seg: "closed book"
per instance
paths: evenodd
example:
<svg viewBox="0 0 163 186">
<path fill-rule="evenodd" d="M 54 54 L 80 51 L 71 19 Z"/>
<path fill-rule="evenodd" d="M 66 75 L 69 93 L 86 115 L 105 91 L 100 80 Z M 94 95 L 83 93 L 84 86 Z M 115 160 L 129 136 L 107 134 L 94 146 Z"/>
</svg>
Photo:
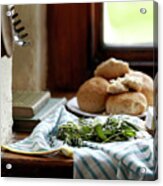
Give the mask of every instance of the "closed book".
<svg viewBox="0 0 163 186">
<path fill-rule="evenodd" d="M 48 101 L 50 97 L 51 96 L 49 91 L 17 91 L 13 91 L 13 117 L 32 117 L 39 112 L 39 111 Z"/>
<path fill-rule="evenodd" d="M 43 120 L 47 118 L 60 106 L 65 104 L 67 100 L 65 99 L 67 98 L 50 98 L 45 106 L 33 117 L 29 118 L 19 117 L 15 117 L 14 120 L 14 125 L 13 127 L 14 131 L 19 132 L 31 132 L 35 126 Z"/>
</svg>

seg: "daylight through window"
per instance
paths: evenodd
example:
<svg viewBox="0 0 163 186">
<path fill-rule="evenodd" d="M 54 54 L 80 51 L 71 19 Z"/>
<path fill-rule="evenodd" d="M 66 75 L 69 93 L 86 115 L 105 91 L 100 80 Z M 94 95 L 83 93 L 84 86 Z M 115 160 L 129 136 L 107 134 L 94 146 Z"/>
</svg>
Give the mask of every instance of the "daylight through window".
<svg viewBox="0 0 163 186">
<path fill-rule="evenodd" d="M 104 9 L 103 13 L 104 19 L 103 18 L 104 24 L 103 38 L 105 45 L 114 46 L 133 46 L 131 47 L 137 46 L 141 47 L 148 46 L 152 46 L 153 40 L 153 1 L 140 1 L 134 2 L 110 2 L 104 3 L 103 7 Z"/>
</svg>

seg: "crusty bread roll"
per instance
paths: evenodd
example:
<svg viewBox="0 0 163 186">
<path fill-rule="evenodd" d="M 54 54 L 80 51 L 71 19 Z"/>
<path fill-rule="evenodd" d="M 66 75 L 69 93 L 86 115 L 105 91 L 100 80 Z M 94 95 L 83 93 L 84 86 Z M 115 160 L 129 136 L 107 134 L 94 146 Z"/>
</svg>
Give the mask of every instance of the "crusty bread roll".
<svg viewBox="0 0 163 186">
<path fill-rule="evenodd" d="M 100 77 L 93 77 L 85 82 L 79 89 L 77 93 L 77 98 L 78 104 L 81 110 L 92 113 L 96 113 L 101 112 L 105 109 L 105 103 L 108 95 L 107 90 L 107 89 L 109 85 L 108 81 Z"/>
<path fill-rule="evenodd" d="M 120 78 L 115 79 L 117 80 L 113 80 L 109 81 L 109 85 L 110 84 L 107 90 L 108 93 L 111 94 L 117 94 L 127 92 L 129 91 L 128 87 L 127 87 L 122 83 L 121 82 Z"/>
<path fill-rule="evenodd" d="M 148 105 L 153 106 L 154 92 L 153 88 L 154 86 L 153 79 L 151 77 L 144 73 L 139 71 L 135 71 L 131 70 L 129 73 L 129 76 L 132 77 L 140 78 L 142 82 L 140 83 L 142 83 L 141 90 L 140 90 L 146 97 L 148 104 Z"/>
<path fill-rule="evenodd" d="M 106 102 L 106 112 L 109 114 L 124 114 L 135 115 L 139 115 L 146 111 L 147 107 L 147 102 L 146 98 L 142 93 L 138 92 L 128 92 L 126 93 L 119 94 L 117 95 L 113 95 L 109 96 Z"/>
<path fill-rule="evenodd" d="M 130 89 L 140 92 L 142 89 L 143 84 L 142 79 L 143 78 L 133 76 L 128 74 L 125 74 L 124 78 L 120 78 L 122 79 L 120 80 L 122 84 Z"/>
<path fill-rule="evenodd" d="M 124 75 L 124 74 L 129 72 L 129 67 L 128 63 L 121 60 L 115 59 L 116 58 L 111 58 L 106 61 L 105 61 L 99 65 L 97 67 L 94 72 L 95 77 L 96 76 L 100 76 L 109 80 L 112 79 L 119 77 Z"/>
</svg>

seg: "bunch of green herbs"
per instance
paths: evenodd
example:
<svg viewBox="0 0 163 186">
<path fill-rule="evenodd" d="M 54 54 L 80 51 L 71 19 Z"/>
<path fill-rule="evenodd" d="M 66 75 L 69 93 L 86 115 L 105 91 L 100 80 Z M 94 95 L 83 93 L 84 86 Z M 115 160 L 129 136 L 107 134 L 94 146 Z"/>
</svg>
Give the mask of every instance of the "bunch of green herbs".
<svg viewBox="0 0 163 186">
<path fill-rule="evenodd" d="M 96 142 L 103 143 L 119 141 L 125 141 L 136 137 L 136 133 L 139 129 L 135 127 L 133 123 L 127 121 L 127 120 L 109 117 L 103 124 L 101 121 L 95 119 L 90 123 L 89 121 L 88 123 L 86 119 L 79 119 L 79 123 L 71 122 L 67 122 L 67 123 L 60 126 L 59 126 L 57 134 L 57 138 L 62 140 L 67 144 L 72 146 L 76 146 L 80 147 L 83 146 L 83 142 L 86 141 Z"/>
</svg>

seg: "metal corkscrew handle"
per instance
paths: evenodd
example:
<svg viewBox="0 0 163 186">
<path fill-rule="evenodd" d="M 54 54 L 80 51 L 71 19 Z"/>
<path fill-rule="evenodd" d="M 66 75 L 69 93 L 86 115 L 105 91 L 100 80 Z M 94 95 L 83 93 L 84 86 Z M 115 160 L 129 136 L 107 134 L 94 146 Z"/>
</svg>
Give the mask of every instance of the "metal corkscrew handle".
<svg viewBox="0 0 163 186">
<path fill-rule="evenodd" d="M 25 27 L 21 25 L 22 22 L 18 15 L 18 14 L 15 10 L 15 6 L 13 5 L 8 5 L 8 10 L 6 14 L 10 17 L 11 21 L 13 35 L 13 39 L 16 44 L 20 46 L 25 46 L 30 44 L 30 42 L 26 40 L 26 39 L 28 35 L 29 34 L 25 31 Z"/>
</svg>

